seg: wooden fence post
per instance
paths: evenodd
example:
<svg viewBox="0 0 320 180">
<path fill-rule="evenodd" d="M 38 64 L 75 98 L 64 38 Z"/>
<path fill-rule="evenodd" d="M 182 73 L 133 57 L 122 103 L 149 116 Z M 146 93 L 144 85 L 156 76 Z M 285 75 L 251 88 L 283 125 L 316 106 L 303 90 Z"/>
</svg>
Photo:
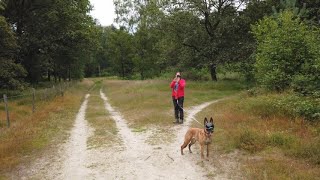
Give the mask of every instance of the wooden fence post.
<svg viewBox="0 0 320 180">
<path fill-rule="evenodd" d="M 61 96 L 64 96 L 64 92 L 62 86 L 62 84 L 60 84 L 60 90 Z"/>
<path fill-rule="evenodd" d="M 33 88 L 32 87 L 33 93 L 32 106 L 33 106 L 32 109 L 33 114 L 35 111 L 35 89 Z"/>
<path fill-rule="evenodd" d="M 5 94 L 3 95 L 5 106 L 5 108 L 7 120 L 7 126 L 10 127 L 9 111 L 8 108 L 7 95 Z"/>
<path fill-rule="evenodd" d="M 54 84 L 52 87 L 53 97 L 57 96 L 56 95 L 56 90 Z"/>
<path fill-rule="evenodd" d="M 49 100 L 48 99 L 48 91 L 46 87 L 45 89 L 45 101 Z"/>
</svg>

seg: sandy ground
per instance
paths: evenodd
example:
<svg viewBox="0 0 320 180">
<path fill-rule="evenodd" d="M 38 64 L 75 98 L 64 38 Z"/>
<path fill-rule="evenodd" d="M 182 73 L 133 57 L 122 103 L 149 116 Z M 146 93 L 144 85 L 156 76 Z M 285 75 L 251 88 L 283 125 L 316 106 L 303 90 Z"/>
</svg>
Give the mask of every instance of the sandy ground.
<svg viewBox="0 0 320 180">
<path fill-rule="evenodd" d="M 121 145 L 109 147 L 104 146 L 97 148 L 87 149 L 87 140 L 92 134 L 93 130 L 88 124 L 85 118 L 85 113 L 89 96 L 88 94 L 81 106 L 76 118 L 74 126 L 70 133 L 70 137 L 68 141 L 56 147 L 56 151 L 51 151 L 51 153 L 45 153 L 39 157 L 29 166 L 20 166 L 15 172 L 10 175 L 12 179 L 198 179 L 232 179 L 239 176 L 237 172 L 238 166 L 234 159 L 232 154 L 225 157 L 217 157 L 214 163 L 200 160 L 200 156 L 195 147 L 194 154 L 188 153 L 186 148 L 184 157 L 180 153 L 180 147 L 183 141 L 184 134 L 187 130 L 190 123 L 194 120 L 194 116 L 204 108 L 217 101 L 208 102 L 203 104 L 186 109 L 186 114 L 185 123 L 181 125 L 176 125 L 171 128 L 176 137 L 173 143 L 168 143 L 160 145 L 151 145 L 147 143 L 148 137 L 153 133 L 152 130 L 142 133 L 133 132 L 128 126 L 126 121 L 118 110 L 112 107 L 104 93 L 100 90 L 100 95 L 104 102 L 106 111 L 110 113 L 116 124 L 118 131 L 118 137 Z M 216 168 L 213 164 L 217 164 L 221 167 Z"/>
</svg>

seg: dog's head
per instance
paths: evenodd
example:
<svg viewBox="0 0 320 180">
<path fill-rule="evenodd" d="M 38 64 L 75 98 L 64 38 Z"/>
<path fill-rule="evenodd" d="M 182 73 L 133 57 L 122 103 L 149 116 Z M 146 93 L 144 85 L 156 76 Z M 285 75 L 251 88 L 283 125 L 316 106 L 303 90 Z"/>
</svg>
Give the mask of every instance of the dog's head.
<svg viewBox="0 0 320 180">
<path fill-rule="evenodd" d="M 204 123 L 204 127 L 207 133 L 210 135 L 212 134 L 214 130 L 214 127 L 213 118 L 211 117 L 209 122 L 208 120 L 205 116 Z"/>
</svg>

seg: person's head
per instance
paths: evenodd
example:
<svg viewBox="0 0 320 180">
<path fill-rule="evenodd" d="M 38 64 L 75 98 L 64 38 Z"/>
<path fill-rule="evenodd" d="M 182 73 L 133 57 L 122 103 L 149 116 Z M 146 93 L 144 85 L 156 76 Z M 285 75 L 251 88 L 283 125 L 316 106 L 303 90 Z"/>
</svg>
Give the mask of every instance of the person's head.
<svg viewBox="0 0 320 180">
<path fill-rule="evenodd" d="M 180 77 L 181 79 L 181 75 L 180 72 L 177 72 L 176 75 L 176 77 Z"/>
</svg>

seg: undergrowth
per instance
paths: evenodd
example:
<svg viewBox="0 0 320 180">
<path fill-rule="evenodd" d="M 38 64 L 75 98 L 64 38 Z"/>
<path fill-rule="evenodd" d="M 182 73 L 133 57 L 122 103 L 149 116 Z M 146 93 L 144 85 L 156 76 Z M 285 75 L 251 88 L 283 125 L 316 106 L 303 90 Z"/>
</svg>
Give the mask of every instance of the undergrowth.
<svg viewBox="0 0 320 180">
<path fill-rule="evenodd" d="M 315 179 L 320 176 L 320 125 L 317 113 L 319 113 L 319 100 L 305 97 L 297 96 L 291 93 L 274 94 L 263 92 L 253 94 L 246 92 L 234 97 L 220 102 L 207 108 L 196 117 L 201 118 L 208 116 L 214 116 L 215 125 L 214 140 L 213 144 L 217 146 L 220 153 L 224 153 L 233 152 L 239 148 L 244 153 L 241 162 L 244 172 L 249 179 Z"/>
</svg>

